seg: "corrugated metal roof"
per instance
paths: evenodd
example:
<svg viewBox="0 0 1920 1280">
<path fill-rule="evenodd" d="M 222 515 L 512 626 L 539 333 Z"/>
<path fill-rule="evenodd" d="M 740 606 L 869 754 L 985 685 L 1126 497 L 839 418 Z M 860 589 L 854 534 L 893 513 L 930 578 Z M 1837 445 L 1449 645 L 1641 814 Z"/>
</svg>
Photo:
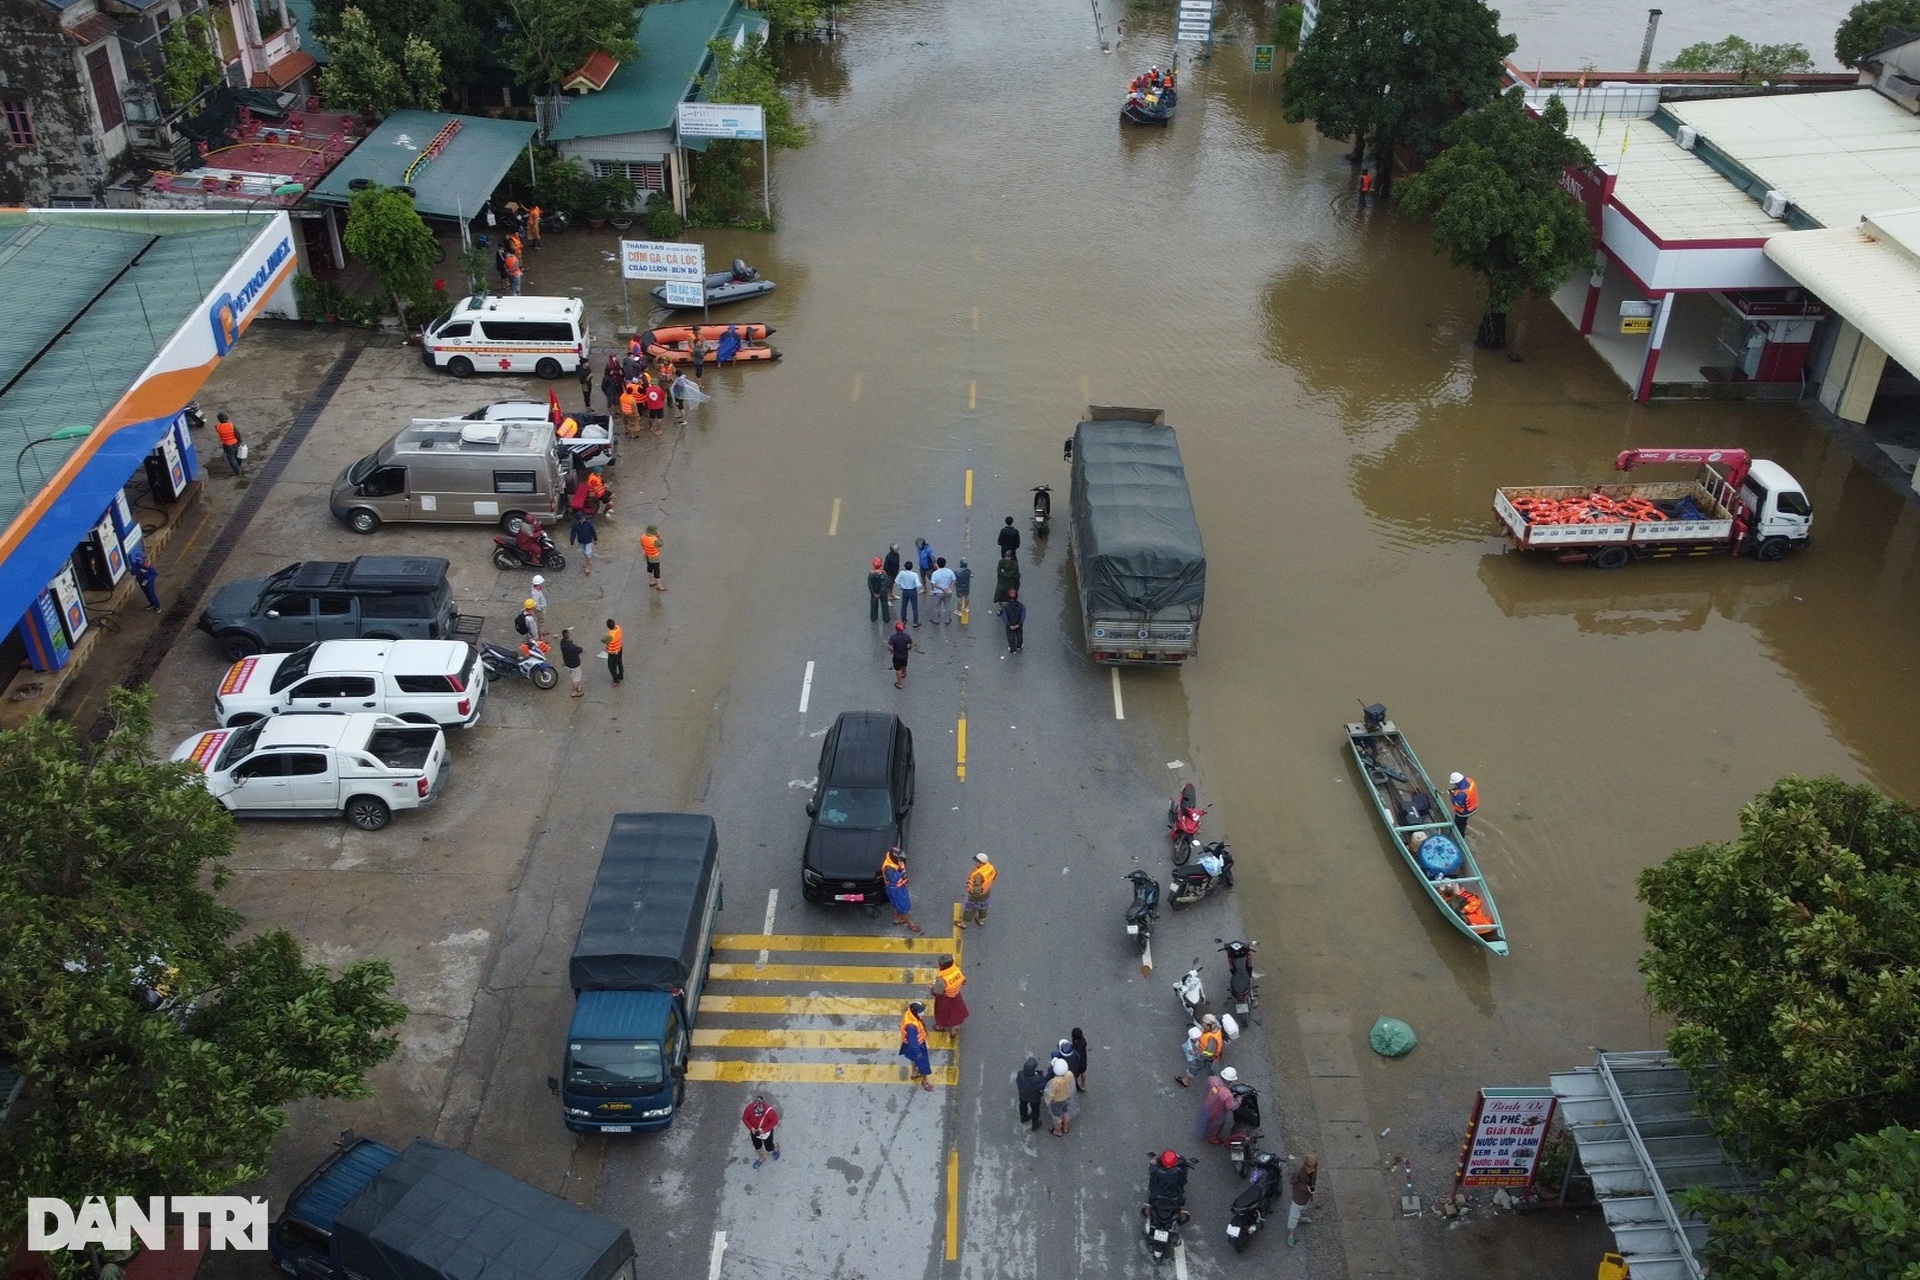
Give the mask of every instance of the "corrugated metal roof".
<svg viewBox="0 0 1920 1280">
<path fill-rule="evenodd" d="M 1706 1243 L 1707 1225 L 1696 1216 L 1681 1214 L 1673 1194 L 1690 1187 L 1711 1186 L 1736 1191 L 1750 1190 L 1756 1183 L 1728 1158 L 1705 1116 L 1698 1113 L 1694 1089 L 1686 1073 L 1663 1050 L 1628 1053 L 1600 1053 L 1593 1068 L 1549 1076 L 1563 1119 L 1573 1137 L 1581 1166 L 1588 1172 L 1619 1251 L 1626 1257 L 1634 1280 L 1701 1280 L 1704 1272 L 1696 1253 Z"/>
<path fill-rule="evenodd" d="M 60 326 L 23 354 L 10 333 L 0 337 L 11 363 L 8 381 L 0 389 L 0 457 L 18 458 L 27 445 L 63 425 L 94 424 L 127 392 L 150 361 L 258 233 L 266 216 L 211 215 L 202 219 L 123 212 L 48 218 L 31 214 L 0 214 L 1 253 L 18 245 L 18 258 L 0 268 L 34 275 L 59 301 Z M 5 527 L 79 444 L 79 440 L 38 443 L 18 467 L 0 467 L 0 527 Z M 53 324 L 30 308 L 15 308 L 12 326 L 33 325 L 44 335 Z M 93 284 L 68 288 L 43 273 L 50 271 L 78 274 Z M 145 243 L 144 251 L 129 252 L 129 235 Z M 5 297 L 34 296 L 14 292 L 9 280 Z"/>
<path fill-rule="evenodd" d="M 1866 335 L 1908 370 L 1920 370 L 1920 260 L 1899 243 L 1898 220 L 1888 219 L 1895 226 L 1884 229 L 1871 220 L 1859 226 L 1792 232 L 1772 237 L 1765 247 L 1766 256 Z M 1905 211 L 1910 222 L 1920 211 Z"/>
<path fill-rule="evenodd" d="M 1758 202 L 1688 151 L 1650 120 L 1614 117 L 1571 121 L 1567 133 L 1585 143 L 1602 169 L 1617 174 L 1613 197 L 1662 240 L 1690 240 L 1746 238 L 1761 240 L 1780 231 L 1782 223 L 1766 216 Z"/>
<path fill-rule="evenodd" d="M 737 15 L 737 0 L 655 0 L 644 8 L 636 35 L 640 55 L 622 64 L 602 91 L 571 100 L 563 116 L 550 135 L 556 141 L 673 129 L 677 105 L 693 93 L 708 56 L 707 42 L 719 37 Z"/>
<path fill-rule="evenodd" d="M 474 218 L 534 135 L 533 123 L 407 110 L 391 114 L 309 192 L 311 198 L 342 205 L 350 202 L 353 181 L 364 179 L 387 186 L 411 185 L 415 190 L 415 206 L 423 215 Z M 450 121 L 456 120 L 461 126 L 441 150 L 408 180 L 405 172 Z"/>
<path fill-rule="evenodd" d="M 5 388 L 49 342 L 53 339 L 148 246 L 154 237 L 141 233 L 58 226 L 42 222 L 7 228 L 0 236 L 0 297 L 33 300 L 33 305 L 10 307 L 7 323 L 0 327 L 0 388 Z"/>
<path fill-rule="evenodd" d="M 1870 211 L 1920 205 L 1920 120 L 1869 87 L 1856 90 L 1669 102 L 1662 107 L 1669 116 L 1698 130 L 1702 138 L 1776 189 L 1786 192 L 1801 211 L 1826 228 L 1850 227 Z"/>
</svg>

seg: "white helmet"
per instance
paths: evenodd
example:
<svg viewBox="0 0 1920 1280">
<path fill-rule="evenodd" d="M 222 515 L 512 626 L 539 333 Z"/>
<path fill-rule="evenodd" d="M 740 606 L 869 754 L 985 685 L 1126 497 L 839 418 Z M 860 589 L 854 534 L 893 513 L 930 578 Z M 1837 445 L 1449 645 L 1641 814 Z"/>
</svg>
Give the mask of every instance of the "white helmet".
<svg viewBox="0 0 1920 1280">
<path fill-rule="evenodd" d="M 1230 1084 L 1236 1082 L 1238 1078 L 1238 1074 L 1235 1068 L 1229 1066 L 1221 1069 L 1219 1074 L 1221 1079 Z"/>
<path fill-rule="evenodd" d="M 1197 1042 L 1201 1035 L 1201 1029 L 1195 1026 L 1189 1028 L 1187 1039 L 1190 1041 Z"/>
<path fill-rule="evenodd" d="M 1459 772 L 1452 772 L 1449 777 L 1449 784 L 1456 786 L 1465 781 L 1464 775 Z"/>
<path fill-rule="evenodd" d="M 544 576 L 536 574 L 532 579 L 532 585 L 536 587 L 544 586 L 545 581 Z"/>
</svg>

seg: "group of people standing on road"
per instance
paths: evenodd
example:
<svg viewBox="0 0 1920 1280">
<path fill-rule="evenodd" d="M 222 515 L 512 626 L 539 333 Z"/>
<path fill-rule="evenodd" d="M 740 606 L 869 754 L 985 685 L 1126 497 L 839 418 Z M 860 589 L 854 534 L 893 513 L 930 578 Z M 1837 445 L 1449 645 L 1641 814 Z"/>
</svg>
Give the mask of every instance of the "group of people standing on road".
<svg viewBox="0 0 1920 1280">
<path fill-rule="evenodd" d="M 887 554 L 873 558 L 867 580 L 870 622 L 893 624 L 883 643 L 889 654 L 897 688 L 903 688 L 911 652 L 917 647 L 907 629 L 921 627 L 921 597 L 928 598 L 928 618 L 934 625 L 969 624 L 972 571 L 965 557 L 950 567 L 946 558 L 938 556 L 925 538 L 916 538 L 913 550 L 903 554 L 898 543 L 890 544 Z M 1006 516 L 998 535 L 999 554 L 993 598 L 1005 632 L 1008 653 L 1022 651 L 1027 607 L 1019 598 L 1020 572 L 1017 553 L 1022 538 L 1012 516 Z M 897 601 L 899 618 L 893 617 Z"/>
</svg>

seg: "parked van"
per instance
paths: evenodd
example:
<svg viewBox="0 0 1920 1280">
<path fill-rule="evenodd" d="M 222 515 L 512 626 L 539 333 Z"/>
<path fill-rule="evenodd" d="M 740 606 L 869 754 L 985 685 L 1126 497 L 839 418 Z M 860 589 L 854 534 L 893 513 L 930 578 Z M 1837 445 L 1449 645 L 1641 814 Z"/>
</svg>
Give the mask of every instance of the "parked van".
<svg viewBox="0 0 1920 1280">
<path fill-rule="evenodd" d="M 372 453 L 349 466 L 333 484 L 329 510 L 357 533 L 371 533 L 387 522 L 497 523 L 514 533 L 528 515 L 551 521 L 566 511 L 562 469 L 556 452 L 553 426 L 543 422 L 477 422 L 464 419 L 416 420 Z"/>
<path fill-rule="evenodd" d="M 582 301 L 578 298 L 481 295 L 463 298 L 426 326 L 422 336 L 423 361 L 430 367 L 443 367 L 455 377 L 466 377 L 477 371 L 531 373 L 550 380 L 576 370 L 587 358 L 592 344 Z"/>
</svg>

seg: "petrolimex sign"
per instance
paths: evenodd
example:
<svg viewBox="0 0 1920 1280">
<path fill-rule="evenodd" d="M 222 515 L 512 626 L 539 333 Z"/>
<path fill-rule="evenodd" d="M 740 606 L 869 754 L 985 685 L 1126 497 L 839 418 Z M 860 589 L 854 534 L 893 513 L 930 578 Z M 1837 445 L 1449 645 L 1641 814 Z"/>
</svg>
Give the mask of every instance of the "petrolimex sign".
<svg viewBox="0 0 1920 1280">
<path fill-rule="evenodd" d="M 149 1197 L 144 1203 L 133 1197 L 119 1196 L 110 1209 L 104 1197 L 88 1197 L 77 1210 L 61 1199 L 29 1197 L 27 1202 L 28 1250 L 35 1252 L 82 1250 L 93 1245 L 109 1251 L 129 1251 L 136 1236 L 147 1250 L 164 1250 L 170 1213 L 182 1220 L 182 1247 L 191 1250 L 201 1248 L 200 1237 L 204 1223 L 207 1249 L 261 1251 L 268 1249 L 268 1203 L 263 1197 L 197 1196 Z"/>
<path fill-rule="evenodd" d="M 251 313 L 294 252 L 290 236 L 284 235 L 265 249 L 265 258 L 259 258 L 253 270 L 234 288 L 225 290 L 214 296 L 207 313 L 211 328 L 216 355 L 224 357 L 250 322 Z M 249 258 L 256 258 L 261 248 L 256 245 Z M 236 264 L 243 271 L 248 263 Z"/>
</svg>

